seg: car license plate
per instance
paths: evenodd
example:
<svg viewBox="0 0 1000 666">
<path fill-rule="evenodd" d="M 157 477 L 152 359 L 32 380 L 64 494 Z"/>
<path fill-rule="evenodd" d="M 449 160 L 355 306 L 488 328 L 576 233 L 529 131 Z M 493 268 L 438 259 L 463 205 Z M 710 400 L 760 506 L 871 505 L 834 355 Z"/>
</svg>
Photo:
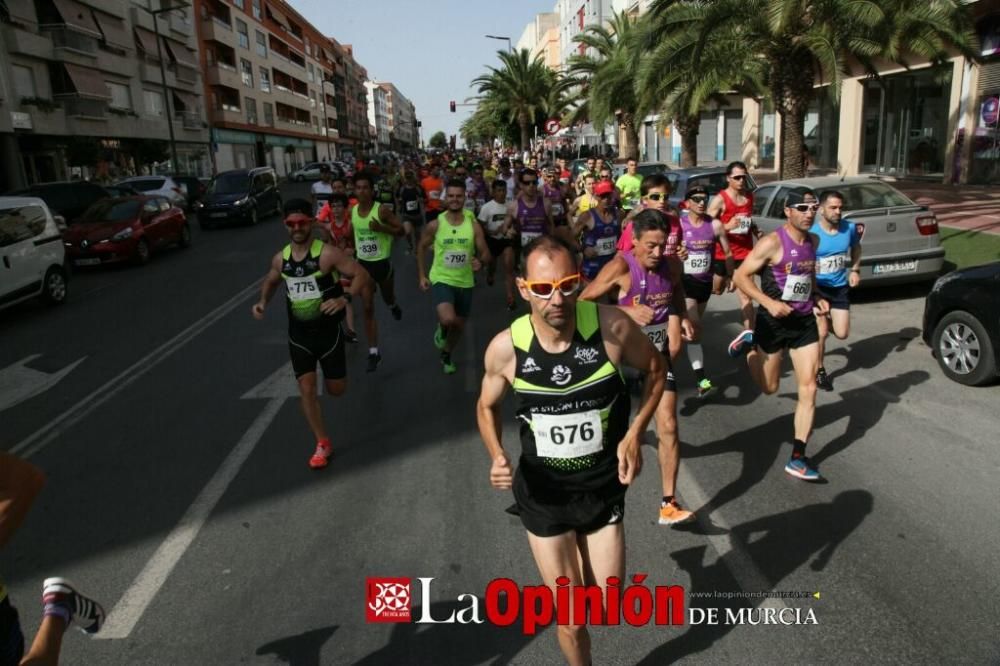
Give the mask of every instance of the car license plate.
<svg viewBox="0 0 1000 666">
<path fill-rule="evenodd" d="M 909 261 L 893 262 L 873 265 L 872 271 L 873 275 L 880 275 L 892 273 L 916 272 L 918 265 L 918 260 L 911 260 Z"/>
<path fill-rule="evenodd" d="M 211 219 L 212 218 L 223 218 L 228 216 L 228 212 L 215 212 L 210 214 Z"/>
<path fill-rule="evenodd" d="M 74 265 L 79 266 L 86 266 L 99 265 L 102 261 L 98 258 L 85 258 L 83 259 L 78 259 L 74 260 Z"/>
</svg>

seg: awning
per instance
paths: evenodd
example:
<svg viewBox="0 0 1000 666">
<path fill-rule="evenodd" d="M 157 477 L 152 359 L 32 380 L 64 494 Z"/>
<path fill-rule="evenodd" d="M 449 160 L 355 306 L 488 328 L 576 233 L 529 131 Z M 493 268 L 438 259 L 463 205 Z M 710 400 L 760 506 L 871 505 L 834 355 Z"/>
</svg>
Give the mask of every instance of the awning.
<svg viewBox="0 0 1000 666">
<path fill-rule="evenodd" d="M 272 19 L 274 21 L 283 27 L 290 32 L 290 27 L 285 17 L 281 13 L 276 11 L 269 6 L 268 6 L 267 10 L 268 14 Z"/>
<path fill-rule="evenodd" d="M 163 43 L 172 59 L 179 64 L 196 69 L 198 69 L 198 64 L 196 59 L 192 53 L 182 44 L 162 37 Z"/>
<path fill-rule="evenodd" d="M 133 42 L 129 40 L 127 31 L 123 20 L 100 12 L 95 11 L 93 15 L 104 37 L 105 42 L 112 46 L 127 50 L 133 48 Z"/>
<path fill-rule="evenodd" d="M 89 8 L 73 0 L 52 0 L 64 23 L 97 36 L 102 35 Z"/>
<path fill-rule="evenodd" d="M 136 27 L 133 31 L 139 48 L 147 57 L 155 60 L 159 59 L 156 40 L 154 33 L 144 29 Z"/>
<path fill-rule="evenodd" d="M 192 113 L 196 113 L 199 108 L 197 97 L 189 93 L 173 89 L 172 92 L 177 101 L 184 107 L 185 112 Z"/>
<path fill-rule="evenodd" d="M 101 72 L 70 63 L 64 62 L 63 66 L 77 94 L 86 97 L 92 97 L 106 99 L 110 99 L 110 94 Z"/>
</svg>

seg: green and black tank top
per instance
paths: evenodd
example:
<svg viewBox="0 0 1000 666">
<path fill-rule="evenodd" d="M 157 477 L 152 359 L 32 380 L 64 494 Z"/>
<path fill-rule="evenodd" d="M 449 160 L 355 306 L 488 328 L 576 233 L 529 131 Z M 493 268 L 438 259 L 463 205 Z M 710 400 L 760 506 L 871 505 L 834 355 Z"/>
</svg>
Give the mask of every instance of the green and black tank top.
<svg viewBox="0 0 1000 666">
<path fill-rule="evenodd" d="M 327 274 L 320 273 L 320 259 L 324 246 L 323 241 L 317 239 L 312 241 L 308 254 L 299 262 L 293 258 L 291 244 L 285 247 L 282 254 L 282 275 L 286 288 L 286 299 L 290 332 L 320 332 L 335 329 L 343 316 L 343 310 L 335 316 L 324 315 L 320 309 L 321 302 L 341 297 L 343 292 L 338 271 L 334 270 Z"/>
</svg>

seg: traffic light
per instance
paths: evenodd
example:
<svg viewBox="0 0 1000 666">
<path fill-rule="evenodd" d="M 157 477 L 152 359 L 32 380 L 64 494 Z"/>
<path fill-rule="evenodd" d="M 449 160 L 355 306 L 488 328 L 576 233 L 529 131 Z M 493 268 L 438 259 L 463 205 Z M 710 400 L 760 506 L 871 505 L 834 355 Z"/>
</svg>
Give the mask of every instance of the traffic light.
<svg viewBox="0 0 1000 666">
<path fill-rule="evenodd" d="M 450 111 L 453 113 L 457 112 L 456 111 L 456 102 L 454 101 L 450 101 Z"/>
</svg>

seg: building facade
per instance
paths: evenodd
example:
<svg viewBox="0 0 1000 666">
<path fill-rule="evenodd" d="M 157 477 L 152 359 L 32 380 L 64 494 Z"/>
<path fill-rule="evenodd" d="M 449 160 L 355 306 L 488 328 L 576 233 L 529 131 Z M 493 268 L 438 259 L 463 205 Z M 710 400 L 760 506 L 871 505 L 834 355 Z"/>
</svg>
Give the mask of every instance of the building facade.
<svg viewBox="0 0 1000 666">
<path fill-rule="evenodd" d="M 337 68 L 333 75 L 337 113 L 338 144 L 345 157 L 354 157 L 365 153 L 370 145 L 367 96 L 368 92 L 365 84 L 368 79 L 367 71 L 355 60 L 352 45 L 342 45 L 330 36 L 329 40 L 333 47 Z"/>
<path fill-rule="evenodd" d="M 163 12 L 155 20 L 149 10 L 161 8 L 151 0 L 5 0 L 0 16 L 0 193 L 33 183 L 81 177 L 110 182 L 152 168 L 160 172 L 205 175 L 209 173 L 209 137 L 193 17 L 190 10 Z M 170 164 L 169 143 L 171 125 L 179 164 Z"/>
<path fill-rule="evenodd" d="M 391 150 L 399 152 L 405 152 L 417 149 L 419 142 L 419 128 L 413 103 L 399 91 L 397 87 L 391 82 L 381 82 L 376 85 L 383 91 L 386 97 L 387 106 L 388 126 Z"/>
<path fill-rule="evenodd" d="M 538 13 L 534 19 L 526 25 L 516 45 L 517 50 L 527 49 L 533 57 L 541 57 L 546 67 L 558 72 L 563 66 L 560 36 L 560 15 L 556 12 Z"/>
<path fill-rule="evenodd" d="M 376 82 L 366 82 L 366 87 L 368 91 L 368 121 L 372 131 L 373 141 L 377 152 L 382 152 L 390 150 L 390 122 L 387 109 L 386 91 Z"/>
</svg>

